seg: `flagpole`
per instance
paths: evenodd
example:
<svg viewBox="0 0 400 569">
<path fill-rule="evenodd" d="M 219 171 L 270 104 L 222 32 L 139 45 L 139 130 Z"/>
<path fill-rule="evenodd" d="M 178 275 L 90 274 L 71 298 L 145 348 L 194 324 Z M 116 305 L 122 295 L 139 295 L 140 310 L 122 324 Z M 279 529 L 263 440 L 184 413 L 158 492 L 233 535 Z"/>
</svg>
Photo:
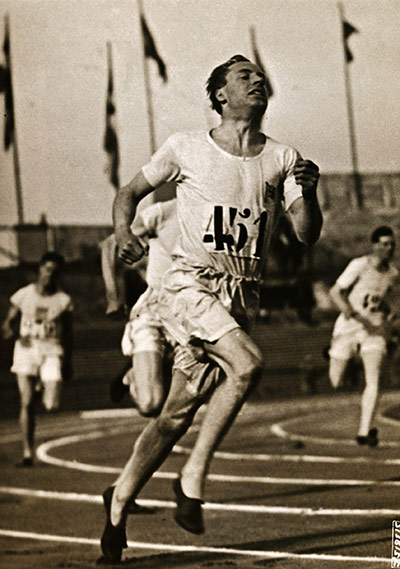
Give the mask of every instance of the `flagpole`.
<svg viewBox="0 0 400 569">
<path fill-rule="evenodd" d="M 273 96 L 274 92 L 272 85 L 264 65 L 261 60 L 261 58 L 257 46 L 256 35 L 254 26 L 250 26 L 249 30 L 250 34 L 250 38 L 251 48 L 253 53 L 254 61 L 256 64 L 264 74 L 265 76 L 266 87 L 269 100 Z"/>
<path fill-rule="evenodd" d="M 140 22 L 140 26 L 142 42 L 142 49 L 144 69 L 144 77 L 146 96 L 146 101 L 148 120 L 149 126 L 150 150 L 152 155 L 156 150 L 155 132 L 154 123 L 154 115 L 152 99 L 152 93 L 150 79 L 148 60 L 145 53 L 145 40 L 143 27 L 142 22 L 142 18 L 144 18 L 143 6 L 142 5 L 142 0 L 138 0 L 139 16 Z"/>
<path fill-rule="evenodd" d="M 107 49 L 107 71 L 108 75 L 107 80 L 106 108 L 105 125 L 105 130 L 103 146 L 108 156 L 108 164 L 107 168 L 111 184 L 118 190 L 119 188 L 119 171 L 120 159 L 116 120 L 116 106 L 114 102 L 114 82 L 113 69 L 112 48 L 112 44 L 108 41 L 106 45 Z"/>
<path fill-rule="evenodd" d="M 8 41 L 8 53 L 6 53 L 6 63 L 8 67 L 11 93 L 11 104 L 9 109 L 5 111 L 12 113 L 12 117 L 13 131 L 12 135 L 13 155 L 14 174 L 16 197 L 17 213 L 18 225 L 24 225 L 24 214 L 22 192 L 22 188 L 19 155 L 16 124 L 15 120 L 14 103 L 12 89 L 12 77 L 11 54 L 11 43 L 9 27 L 9 17 L 6 13 L 5 20 L 5 27 L 6 41 Z"/>
<path fill-rule="evenodd" d="M 353 102 L 353 97 L 350 78 L 349 65 L 346 56 L 345 44 L 344 47 L 343 51 L 344 59 L 344 70 L 345 82 L 346 100 L 348 121 L 348 125 L 352 166 L 352 175 L 354 188 L 357 204 L 360 209 L 363 205 L 363 197 L 361 177 L 359 171 L 357 144 L 355 133 L 354 109 Z M 343 28 L 345 20 L 343 6 L 341 2 L 338 2 L 338 6 L 341 23 L 341 32 L 343 36 Z"/>
<path fill-rule="evenodd" d="M 14 122 L 14 133 L 13 154 L 15 185 L 17 206 L 18 224 L 23 226 L 24 222 L 24 212 L 23 205 L 22 188 L 20 168 L 19 152 L 18 147 L 17 137 L 16 130 L 16 126 Z"/>
</svg>

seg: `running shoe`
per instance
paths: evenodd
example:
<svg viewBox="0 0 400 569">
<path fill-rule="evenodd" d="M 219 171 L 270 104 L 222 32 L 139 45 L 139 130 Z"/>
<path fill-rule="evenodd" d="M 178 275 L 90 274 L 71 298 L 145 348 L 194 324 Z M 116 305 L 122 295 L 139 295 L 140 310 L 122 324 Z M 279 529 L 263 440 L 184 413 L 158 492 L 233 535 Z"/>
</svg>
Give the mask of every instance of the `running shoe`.
<svg viewBox="0 0 400 569">
<path fill-rule="evenodd" d="M 378 431 L 376 428 L 371 428 L 367 436 L 358 435 L 356 438 L 357 443 L 360 445 L 367 445 L 372 447 L 376 447 L 377 446 L 379 442 L 377 437 Z"/>
<path fill-rule="evenodd" d="M 31 457 L 25 457 L 20 461 L 15 464 L 16 469 L 17 468 L 28 468 L 33 467 L 33 458 Z"/>
<path fill-rule="evenodd" d="M 368 434 L 368 445 L 372 447 L 376 447 L 378 444 L 379 443 L 378 438 L 378 430 L 375 428 L 371 428 Z"/>
<path fill-rule="evenodd" d="M 187 497 L 183 492 L 180 478 L 173 479 L 173 488 L 176 498 L 177 507 L 174 514 L 175 521 L 184 529 L 189 532 L 196 534 L 201 534 L 205 532 L 202 508 L 203 500 L 191 498 Z"/>
<path fill-rule="evenodd" d="M 111 505 L 113 493 L 115 489 L 115 486 L 111 486 L 105 490 L 103 494 L 103 501 L 106 514 L 106 523 L 101 540 L 101 549 L 105 559 L 107 562 L 118 563 L 121 561 L 122 554 L 122 550 L 127 547 L 125 524 L 121 524 L 115 527 L 111 522 Z"/>
</svg>

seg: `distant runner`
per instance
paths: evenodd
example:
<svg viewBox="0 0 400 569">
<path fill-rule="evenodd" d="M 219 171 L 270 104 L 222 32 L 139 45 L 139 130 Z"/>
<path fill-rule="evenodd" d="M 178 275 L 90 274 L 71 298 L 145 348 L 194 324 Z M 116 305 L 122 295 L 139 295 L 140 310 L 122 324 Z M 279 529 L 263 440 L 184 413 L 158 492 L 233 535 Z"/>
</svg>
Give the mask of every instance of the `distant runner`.
<svg viewBox="0 0 400 569">
<path fill-rule="evenodd" d="M 42 391 L 42 401 L 47 412 L 59 408 L 62 382 L 72 376 L 72 318 L 73 304 L 70 296 L 59 288 L 58 279 L 64 263 L 63 257 L 55 252 L 46 252 L 40 260 L 37 281 L 18 290 L 11 296 L 9 310 L 3 325 L 3 336 L 7 339 L 17 336 L 15 344 L 11 371 L 16 375 L 20 398 L 20 422 L 22 437 L 22 460 L 17 466 L 28 467 L 33 466 L 34 457 L 35 405 L 35 392 Z M 20 318 L 19 332 L 14 329 L 14 324 Z"/>
<path fill-rule="evenodd" d="M 387 344 L 394 317 L 388 304 L 386 298 L 398 276 L 398 271 L 391 263 L 395 249 L 394 231 L 388 226 L 380 226 L 374 230 L 371 236 L 372 250 L 370 254 L 352 260 L 331 289 L 330 294 L 336 306 L 341 312 L 335 323 L 331 340 L 329 373 L 331 384 L 335 389 L 340 386 L 350 359 L 357 355 L 362 359 L 364 370 L 365 386 L 361 399 L 361 414 L 356 442 L 361 445 L 378 446 L 378 431 L 373 423 L 378 400 L 379 386 L 383 362 L 387 353 Z"/>
</svg>

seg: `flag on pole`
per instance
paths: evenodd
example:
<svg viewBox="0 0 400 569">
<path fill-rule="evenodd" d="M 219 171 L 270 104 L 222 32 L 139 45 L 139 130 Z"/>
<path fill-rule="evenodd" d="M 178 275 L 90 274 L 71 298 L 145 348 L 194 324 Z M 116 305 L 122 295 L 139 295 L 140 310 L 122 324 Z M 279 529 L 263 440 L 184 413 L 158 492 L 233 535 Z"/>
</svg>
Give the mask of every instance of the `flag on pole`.
<svg viewBox="0 0 400 569">
<path fill-rule="evenodd" d="M 274 93 L 272 85 L 260 56 L 257 46 L 256 38 L 255 34 L 255 30 L 252 25 L 250 28 L 250 33 L 251 45 L 253 53 L 254 61 L 256 64 L 265 75 L 266 86 L 268 97 L 271 98 Z"/>
<path fill-rule="evenodd" d="M 159 54 L 156 47 L 155 42 L 147 24 L 146 19 L 142 13 L 141 17 L 141 23 L 143 35 L 144 46 L 144 50 L 145 56 L 154 59 L 157 64 L 159 73 L 159 74 L 165 83 L 168 79 L 166 66 L 163 60 Z"/>
<path fill-rule="evenodd" d="M 105 132 L 104 137 L 104 150 L 106 151 L 108 158 L 108 163 L 106 169 L 111 183 L 117 190 L 119 187 L 119 164 L 120 160 L 119 153 L 119 147 L 116 126 L 116 108 L 114 102 L 114 92 L 112 59 L 111 44 L 107 42 L 108 75 L 108 79 L 106 101 Z"/>
<path fill-rule="evenodd" d="M 3 45 L 3 50 L 5 58 L 5 64 L 0 67 L 0 92 L 5 94 L 5 115 L 4 138 L 4 149 L 8 150 L 14 141 L 14 110 L 12 86 L 11 73 L 10 41 L 10 39 L 8 19 L 6 16 L 5 31 L 5 35 Z"/>
<path fill-rule="evenodd" d="M 345 55 L 346 62 L 349 63 L 353 61 L 353 55 L 348 45 L 348 38 L 354 33 L 358 33 L 358 29 L 356 28 L 351 24 L 347 21 L 343 19 L 342 22 L 343 43 L 344 47 Z"/>
</svg>

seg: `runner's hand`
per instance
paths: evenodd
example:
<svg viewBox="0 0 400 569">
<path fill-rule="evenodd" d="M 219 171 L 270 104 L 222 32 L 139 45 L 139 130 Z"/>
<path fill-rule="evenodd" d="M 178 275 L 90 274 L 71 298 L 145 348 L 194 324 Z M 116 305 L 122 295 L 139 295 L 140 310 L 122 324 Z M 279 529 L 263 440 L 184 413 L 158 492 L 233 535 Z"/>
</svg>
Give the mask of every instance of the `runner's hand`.
<svg viewBox="0 0 400 569">
<path fill-rule="evenodd" d="M 303 198 L 307 201 L 315 199 L 316 193 L 317 184 L 320 176 L 319 171 L 319 167 L 310 160 L 297 159 L 294 169 L 294 174 L 296 183 L 302 186 L 302 190 Z"/>
<path fill-rule="evenodd" d="M 20 344 L 24 347 L 28 348 L 32 346 L 32 341 L 30 336 L 29 335 L 27 336 L 20 336 L 19 339 Z"/>
<path fill-rule="evenodd" d="M 1 330 L 3 339 L 5 340 L 9 340 L 15 338 L 16 335 L 15 332 L 12 327 L 9 323 L 4 323 Z"/>
<path fill-rule="evenodd" d="M 129 265 L 131 265 L 141 259 L 145 255 L 147 251 L 147 247 L 145 247 L 139 238 L 135 235 L 129 232 L 128 232 L 117 237 L 118 251 L 118 256 L 120 260 Z"/>
</svg>

